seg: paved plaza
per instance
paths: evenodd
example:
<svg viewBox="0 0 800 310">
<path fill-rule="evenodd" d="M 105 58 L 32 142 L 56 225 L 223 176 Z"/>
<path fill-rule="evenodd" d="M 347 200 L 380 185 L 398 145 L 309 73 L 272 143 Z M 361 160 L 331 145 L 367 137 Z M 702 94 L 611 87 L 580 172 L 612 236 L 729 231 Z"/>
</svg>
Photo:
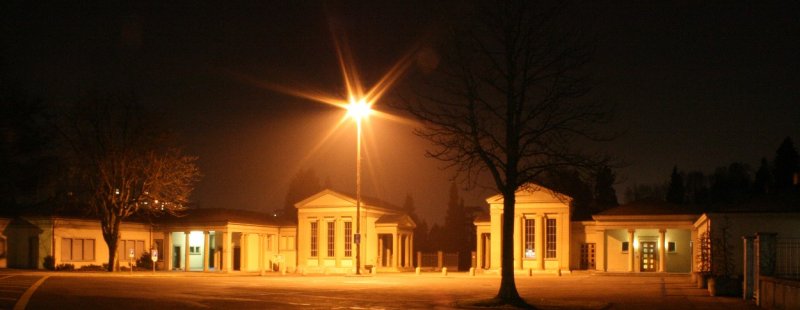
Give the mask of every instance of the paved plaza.
<svg viewBox="0 0 800 310">
<path fill-rule="evenodd" d="M 167 272 L 126 274 L 120 273 L 42 272 L 2 271 L 0 277 L 0 308 L 7 309 L 24 305 L 29 309 L 180 309 L 186 308 L 243 309 L 427 309 L 469 308 L 470 301 L 491 298 L 497 291 L 500 280 L 498 276 L 472 276 L 462 273 L 452 273 L 446 277 L 436 273 L 418 275 L 407 273 L 359 277 L 351 276 L 328 276 L 224 274 Z M 685 275 L 648 276 L 573 274 L 563 276 L 549 275 L 519 276 L 516 281 L 520 294 L 533 305 L 546 309 L 755 309 L 754 303 L 731 297 L 710 297 L 706 290 L 696 289 Z M 25 291 L 31 298 L 23 305 L 19 302 Z"/>
</svg>

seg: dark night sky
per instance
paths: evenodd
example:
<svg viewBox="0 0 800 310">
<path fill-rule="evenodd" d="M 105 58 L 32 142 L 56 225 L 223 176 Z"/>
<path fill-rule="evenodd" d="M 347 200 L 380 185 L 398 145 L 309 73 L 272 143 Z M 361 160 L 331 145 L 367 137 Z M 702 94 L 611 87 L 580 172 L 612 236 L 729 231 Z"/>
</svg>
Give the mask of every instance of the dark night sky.
<svg viewBox="0 0 800 310">
<path fill-rule="evenodd" d="M 201 206 L 271 210 L 282 206 L 289 179 L 301 168 L 313 168 L 322 179 L 329 178 L 334 188 L 349 192 L 354 188 L 354 129 L 348 124 L 323 141 L 343 112 L 332 107 L 274 92 L 246 79 L 333 94 L 343 93 L 328 21 L 334 21 L 345 30 L 366 85 L 370 85 L 413 45 L 440 32 L 443 16 L 459 10 L 437 1 L 407 1 L 390 5 L 377 1 L 272 1 L 268 4 L 184 5 L 171 4 L 99 5 L 30 4 L 28 0 L 3 2 L 0 72 L 23 86 L 31 95 L 54 101 L 71 101 L 92 90 L 133 90 L 164 117 L 179 134 L 189 153 L 198 155 L 204 176 L 193 197 Z M 598 1 L 581 8 L 580 17 L 596 35 L 597 51 L 591 66 L 599 84 L 589 96 L 617 105 L 615 128 L 626 131 L 621 138 L 602 146 L 602 150 L 630 164 L 618 173 L 625 182 L 616 187 L 620 198 L 627 184 L 666 181 L 673 164 L 684 170 L 709 170 L 736 160 L 755 166 L 763 155 L 771 158 L 783 137 L 800 138 L 800 11 L 786 2 L 725 1 L 720 4 L 673 1 L 647 5 L 632 2 Z M 423 157 L 426 144 L 412 135 L 410 126 L 373 118 L 368 126 L 364 181 L 366 193 L 400 205 L 408 192 L 414 196 L 419 214 L 432 221 L 442 221 L 451 172 L 438 169 L 442 164 Z M 463 193 L 469 204 L 480 204 L 491 192 L 479 189 Z"/>
</svg>

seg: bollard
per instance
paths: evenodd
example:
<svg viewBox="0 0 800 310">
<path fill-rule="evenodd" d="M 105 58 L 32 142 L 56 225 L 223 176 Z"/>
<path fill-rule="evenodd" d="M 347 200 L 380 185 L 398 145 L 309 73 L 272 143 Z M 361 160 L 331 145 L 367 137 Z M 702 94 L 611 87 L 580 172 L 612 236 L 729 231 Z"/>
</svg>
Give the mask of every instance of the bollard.
<svg viewBox="0 0 800 310">
<path fill-rule="evenodd" d="M 560 268 L 558 270 L 558 275 L 559 277 L 562 276 L 562 272 Z"/>
<path fill-rule="evenodd" d="M 473 267 L 471 267 L 469 271 L 470 276 L 475 276 L 475 268 Z"/>
<path fill-rule="evenodd" d="M 421 273 L 421 269 L 420 267 L 416 267 L 415 270 L 416 275 L 420 275 Z"/>
<path fill-rule="evenodd" d="M 441 273 L 442 271 L 442 276 L 447 276 L 447 267 L 443 267 Z"/>
<path fill-rule="evenodd" d="M 530 268 L 528 270 L 528 276 L 532 276 L 533 274 L 533 270 L 534 269 Z"/>
</svg>

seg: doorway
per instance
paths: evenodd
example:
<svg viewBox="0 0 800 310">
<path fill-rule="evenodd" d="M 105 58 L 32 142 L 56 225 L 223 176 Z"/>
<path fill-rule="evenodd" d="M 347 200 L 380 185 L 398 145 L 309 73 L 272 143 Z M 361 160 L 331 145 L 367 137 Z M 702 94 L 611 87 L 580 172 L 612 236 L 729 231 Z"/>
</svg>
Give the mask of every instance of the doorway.
<svg viewBox="0 0 800 310">
<path fill-rule="evenodd" d="M 596 270 L 596 258 L 595 243 L 585 243 L 581 245 L 581 269 L 588 270 Z"/>
<path fill-rule="evenodd" d="M 241 248 L 239 247 L 234 247 L 233 252 L 233 270 L 241 270 Z"/>
<path fill-rule="evenodd" d="M 484 269 L 490 269 L 491 247 L 491 238 L 489 233 L 481 233 L 481 253 L 482 257 L 480 259 L 480 267 Z"/>
<path fill-rule="evenodd" d="M 641 242 L 640 266 L 641 266 L 640 270 L 643 272 L 651 272 L 655 271 L 656 261 L 656 242 L 649 241 L 651 242 Z"/>
<path fill-rule="evenodd" d="M 173 267 L 172 265 L 173 270 L 175 270 L 180 269 L 181 265 L 181 247 L 179 246 L 174 246 L 172 253 L 173 259 Z"/>
</svg>

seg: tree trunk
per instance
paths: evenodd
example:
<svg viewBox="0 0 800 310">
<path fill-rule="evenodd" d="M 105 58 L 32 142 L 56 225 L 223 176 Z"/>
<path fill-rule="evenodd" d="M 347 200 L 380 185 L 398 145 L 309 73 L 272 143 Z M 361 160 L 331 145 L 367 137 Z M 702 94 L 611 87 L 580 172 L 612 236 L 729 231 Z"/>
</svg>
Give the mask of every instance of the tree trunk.
<svg viewBox="0 0 800 310">
<path fill-rule="evenodd" d="M 109 258 L 108 262 L 107 271 L 111 272 L 115 271 L 115 263 L 117 259 L 119 235 L 120 235 L 119 230 L 121 220 L 117 217 L 110 221 L 110 223 L 102 223 L 103 227 L 103 236 L 109 250 Z"/>
<path fill-rule="evenodd" d="M 499 291 L 495 298 L 505 304 L 523 306 L 527 306 L 519 295 L 516 286 L 514 276 L 514 261 L 513 250 L 514 246 L 513 242 L 514 226 L 515 202 L 515 194 L 514 190 L 507 190 L 504 194 L 504 207 L 502 219 L 502 234 L 501 243 L 502 247 L 501 256 L 501 283 Z"/>
</svg>

